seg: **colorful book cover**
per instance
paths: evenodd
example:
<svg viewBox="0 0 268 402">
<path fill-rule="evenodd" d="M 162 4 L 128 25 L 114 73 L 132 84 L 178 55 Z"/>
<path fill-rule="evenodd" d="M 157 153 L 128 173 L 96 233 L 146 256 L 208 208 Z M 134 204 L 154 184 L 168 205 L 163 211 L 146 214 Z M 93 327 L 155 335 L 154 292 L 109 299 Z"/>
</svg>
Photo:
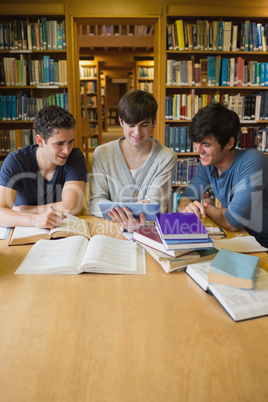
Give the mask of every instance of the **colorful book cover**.
<svg viewBox="0 0 268 402">
<path fill-rule="evenodd" d="M 208 239 L 208 234 L 206 229 L 198 217 L 193 213 L 160 213 L 156 215 L 156 224 L 161 234 L 164 239 Z"/>
</svg>

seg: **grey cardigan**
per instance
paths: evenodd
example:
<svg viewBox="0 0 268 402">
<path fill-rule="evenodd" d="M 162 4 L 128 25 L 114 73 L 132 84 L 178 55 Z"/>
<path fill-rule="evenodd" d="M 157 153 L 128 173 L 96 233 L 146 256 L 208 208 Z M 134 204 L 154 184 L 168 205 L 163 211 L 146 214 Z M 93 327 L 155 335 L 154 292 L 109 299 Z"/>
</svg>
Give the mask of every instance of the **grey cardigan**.
<svg viewBox="0 0 268 402">
<path fill-rule="evenodd" d="M 137 202 L 145 199 L 151 202 L 158 202 L 161 206 L 161 212 L 167 211 L 171 196 L 171 187 L 177 160 L 176 154 L 170 149 L 162 145 L 155 140 L 156 146 L 145 163 L 142 171 L 138 177 L 137 181 L 135 184 L 120 148 L 119 142 L 125 139 L 123 137 L 119 139 L 97 147 L 94 152 L 92 166 L 92 171 L 90 179 L 90 191 L 87 205 L 89 213 L 96 216 L 101 216 L 99 206 L 99 202 Z"/>
</svg>

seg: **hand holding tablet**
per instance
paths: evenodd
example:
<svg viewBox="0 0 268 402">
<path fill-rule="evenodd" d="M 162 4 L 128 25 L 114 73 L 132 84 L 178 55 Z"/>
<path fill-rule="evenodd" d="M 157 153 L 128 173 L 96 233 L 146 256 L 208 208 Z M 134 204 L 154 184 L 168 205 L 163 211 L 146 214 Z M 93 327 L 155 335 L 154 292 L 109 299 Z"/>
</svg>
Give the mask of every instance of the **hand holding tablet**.
<svg viewBox="0 0 268 402">
<path fill-rule="evenodd" d="M 160 204 L 156 203 L 131 203 L 109 202 L 100 202 L 99 205 L 103 218 L 107 220 L 112 220 L 112 219 L 108 214 L 111 210 L 112 209 L 116 210 L 117 207 L 121 207 L 122 212 L 124 207 L 127 207 L 132 214 L 134 218 L 139 219 L 141 212 L 145 215 L 146 220 L 150 220 L 154 221 L 155 219 L 156 214 L 160 212 Z"/>
</svg>

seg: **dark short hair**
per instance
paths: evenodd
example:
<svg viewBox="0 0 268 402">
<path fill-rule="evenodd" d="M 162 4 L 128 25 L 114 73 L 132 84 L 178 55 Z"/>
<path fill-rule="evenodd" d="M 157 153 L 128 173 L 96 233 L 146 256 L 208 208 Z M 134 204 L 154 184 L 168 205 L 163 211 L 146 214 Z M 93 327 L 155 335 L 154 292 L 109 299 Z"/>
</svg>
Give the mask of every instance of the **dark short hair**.
<svg viewBox="0 0 268 402">
<path fill-rule="evenodd" d="M 51 136 L 55 135 L 53 134 L 54 129 L 59 129 L 63 128 L 66 129 L 70 129 L 75 127 L 76 123 L 75 119 L 72 114 L 65 109 L 55 105 L 51 105 L 41 109 L 37 114 L 34 121 L 34 126 L 35 132 L 41 136 L 46 143 Z"/>
<path fill-rule="evenodd" d="M 199 110 L 193 118 L 189 128 L 189 137 L 191 141 L 198 143 L 202 141 L 206 136 L 212 135 L 221 146 L 222 150 L 226 146 L 232 136 L 234 139 L 234 147 L 236 146 L 237 140 L 240 130 L 240 123 L 239 116 L 233 111 L 228 109 L 225 103 L 218 103 L 210 103 L 205 107 Z"/>
<path fill-rule="evenodd" d="M 134 89 L 129 91 L 121 98 L 119 103 L 118 114 L 121 120 L 128 124 L 136 124 L 143 120 L 148 119 L 155 120 L 158 106 L 154 96 L 149 93 L 148 92 Z"/>
</svg>

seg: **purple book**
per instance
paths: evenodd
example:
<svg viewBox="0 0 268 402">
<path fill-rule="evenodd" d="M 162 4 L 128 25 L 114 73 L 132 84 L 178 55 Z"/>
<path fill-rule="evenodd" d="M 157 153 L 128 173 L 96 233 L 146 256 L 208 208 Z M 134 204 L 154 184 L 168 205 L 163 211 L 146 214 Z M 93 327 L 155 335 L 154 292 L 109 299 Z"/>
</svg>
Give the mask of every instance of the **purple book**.
<svg viewBox="0 0 268 402">
<path fill-rule="evenodd" d="M 206 229 L 198 217 L 193 213 L 178 213 L 160 213 L 156 215 L 155 222 L 164 240 L 165 239 L 208 239 L 208 233 Z"/>
</svg>

